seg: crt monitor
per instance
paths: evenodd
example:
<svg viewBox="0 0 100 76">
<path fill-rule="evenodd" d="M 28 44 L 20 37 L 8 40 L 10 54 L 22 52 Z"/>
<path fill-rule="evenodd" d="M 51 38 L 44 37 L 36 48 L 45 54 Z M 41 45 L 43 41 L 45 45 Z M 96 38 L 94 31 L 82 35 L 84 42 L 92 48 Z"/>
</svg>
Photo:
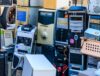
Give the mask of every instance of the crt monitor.
<svg viewBox="0 0 100 76">
<path fill-rule="evenodd" d="M 17 11 L 17 20 L 22 22 L 26 22 L 26 11 Z"/>
</svg>

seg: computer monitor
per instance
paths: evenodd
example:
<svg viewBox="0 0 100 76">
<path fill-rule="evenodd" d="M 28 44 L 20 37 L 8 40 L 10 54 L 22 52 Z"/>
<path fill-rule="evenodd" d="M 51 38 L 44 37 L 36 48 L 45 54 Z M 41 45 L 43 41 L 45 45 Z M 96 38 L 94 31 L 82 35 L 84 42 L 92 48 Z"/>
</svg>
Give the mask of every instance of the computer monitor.
<svg viewBox="0 0 100 76">
<path fill-rule="evenodd" d="M 17 11 L 17 20 L 19 21 L 26 22 L 26 11 Z"/>
</svg>

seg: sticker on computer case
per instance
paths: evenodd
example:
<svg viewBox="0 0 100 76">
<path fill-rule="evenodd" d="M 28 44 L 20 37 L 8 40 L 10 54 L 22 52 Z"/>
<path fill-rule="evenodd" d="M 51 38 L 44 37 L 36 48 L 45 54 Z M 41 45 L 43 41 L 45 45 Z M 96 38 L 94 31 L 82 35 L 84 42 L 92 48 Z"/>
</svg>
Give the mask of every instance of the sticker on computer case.
<svg viewBox="0 0 100 76">
<path fill-rule="evenodd" d="M 74 39 L 71 38 L 70 40 L 70 44 L 74 44 Z"/>
</svg>

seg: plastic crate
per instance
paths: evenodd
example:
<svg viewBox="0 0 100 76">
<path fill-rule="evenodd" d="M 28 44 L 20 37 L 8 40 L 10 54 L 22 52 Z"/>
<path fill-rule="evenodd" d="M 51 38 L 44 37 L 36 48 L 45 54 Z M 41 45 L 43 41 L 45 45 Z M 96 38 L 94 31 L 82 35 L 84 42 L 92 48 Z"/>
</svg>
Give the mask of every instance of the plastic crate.
<svg viewBox="0 0 100 76">
<path fill-rule="evenodd" d="M 84 54 L 89 55 L 95 57 L 99 57 L 100 59 L 100 41 L 93 40 L 91 39 L 81 38 L 82 42 L 82 44 L 81 53 Z"/>
</svg>

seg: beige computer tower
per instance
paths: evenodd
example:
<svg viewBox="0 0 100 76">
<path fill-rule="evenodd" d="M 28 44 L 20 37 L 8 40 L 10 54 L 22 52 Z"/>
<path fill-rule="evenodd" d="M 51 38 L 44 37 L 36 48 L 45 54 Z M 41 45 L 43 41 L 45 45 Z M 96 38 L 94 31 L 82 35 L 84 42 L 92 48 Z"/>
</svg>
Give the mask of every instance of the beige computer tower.
<svg viewBox="0 0 100 76">
<path fill-rule="evenodd" d="M 53 38 L 54 32 L 54 24 L 46 25 L 38 24 L 38 38 L 37 43 L 47 45 L 53 45 L 53 44 L 54 36 Z"/>
<path fill-rule="evenodd" d="M 37 20 L 40 22 L 38 22 L 38 26 L 37 39 L 37 43 L 39 44 L 48 45 L 52 45 L 53 47 L 54 41 L 54 27 L 55 29 L 54 20 L 55 14 L 55 10 L 41 10 L 38 12 L 42 12 L 39 14 L 39 19 L 41 20 Z M 40 15 L 40 14 L 42 14 L 41 18 Z M 51 13 L 51 18 L 50 16 Z M 49 16 L 48 17 L 48 15 L 49 15 Z M 49 19 L 49 20 L 48 21 L 48 19 Z"/>
</svg>

